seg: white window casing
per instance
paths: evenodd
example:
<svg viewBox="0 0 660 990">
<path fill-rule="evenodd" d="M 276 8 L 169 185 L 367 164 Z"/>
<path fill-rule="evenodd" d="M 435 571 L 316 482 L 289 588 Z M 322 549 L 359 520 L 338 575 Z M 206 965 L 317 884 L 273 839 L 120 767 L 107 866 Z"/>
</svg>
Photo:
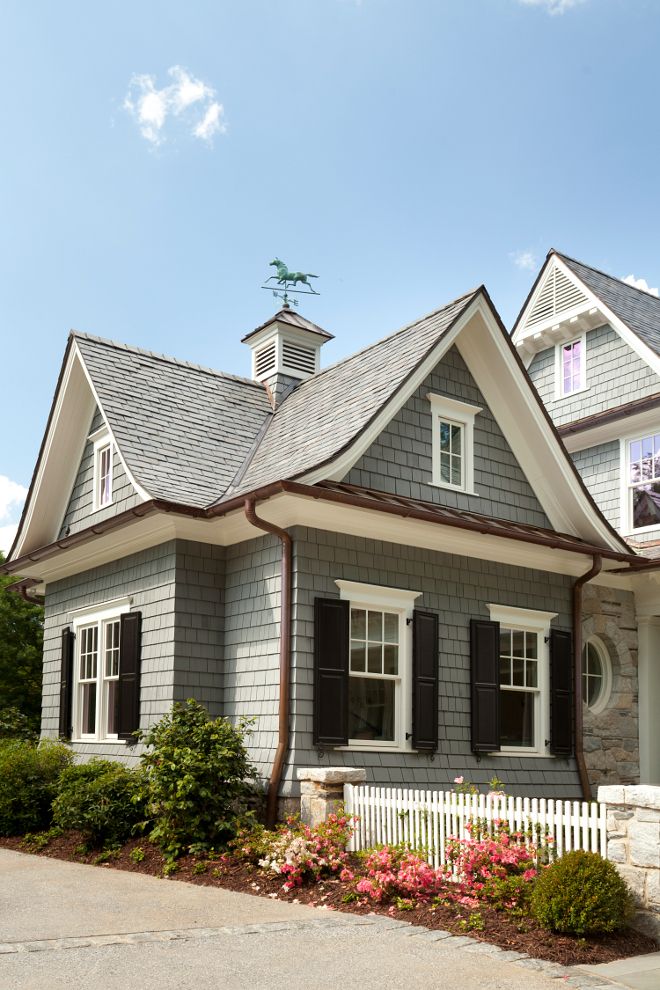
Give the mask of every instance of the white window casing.
<svg viewBox="0 0 660 990">
<path fill-rule="evenodd" d="M 131 598 L 125 598 L 95 606 L 86 607 L 71 613 L 71 622 L 75 638 L 72 706 L 73 742 L 86 742 L 118 739 L 117 733 L 108 730 L 110 709 L 114 706 L 116 686 L 119 673 L 119 640 L 121 615 L 130 609 Z"/>
<path fill-rule="evenodd" d="M 431 482 L 434 486 L 476 495 L 474 487 L 474 420 L 483 409 L 446 396 L 430 393 L 427 396 L 431 406 L 432 426 L 432 478 Z M 457 437 L 459 442 L 458 451 L 455 441 Z"/>
<path fill-rule="evenodd" d="M 658 514 L 658 519 L 646 525 L 635 526 L 633 503 L 635 491 L 656 487 L 660 493 L 660 424 L 656 424 L 655 428 L 649 427 L 643 431 L 625 437 L 620 440 L 620 528 L 623 536 L 635 536 L 660 530 L 660 508 Z M 643 451 L 644 440 L 650 441 L 653 448 L 650 458 L 644 458 Z M 634 464 L 632 455 L 633 445 L 640 443 L 639 456 L 637 460 L 636 471 L 633 470 Z M 643 462 L 650 459 L 652 465 L 647 477 L 643 477 Z M 656 457 L 656 445 L 659 450 Z"/>
<path fill-rule="evenodd" d="M 410 742 L 412 729 L 412 621 L 414 603 L 421 593 L 343 580 L 336 580 L 341 599 L 350 602 L 352 617 L 364 610 L 366 623 L 370 614 L 383 613 L 383 631 L 386 624 L 384 616 L 396 616 L 397 630 L 396 640 L 390 636 L 390 642 L 386 644 L 387 635 L 383 632 L 383 666 L 380 672 L 370 673 L 366 662 L 364 670 L 352 670 L 349 660 L 349 681 L 353 677 L 363 680 L 371 680 L 393 683 L 394 704 L 392 740 L 349 738 L 347 749 L 365 751 L 413 752 Z M 394 674 L 387 674 L 385 664 L 385 649 L 397 647 L 397 668 Z M 365 633 L 365 659 L 369 654 L 369 633 Z M 359 647 L 361 643 L 354 638 L 353 642 Z M 352 659 L 352 650 L 348 651 Z"/>
<path fill-rule="evenodd" d="M 527 671 L 524 676 L 525 685 L 516 686 L 512 683 L 500 686 L 500 691 L 523 691 L 533 695 L 534 738 L 532 746 L 503 745 L 498 752 L 504 756 L 518 755 L 522 757 L 542 757 L 549 756 L 550 714 L 550 673 L 549 638 L 551 621 L 558 614 L 497 604 L 489 604 L 490 620 L 499 623 L 501 629 L 529 634 L 536 637 L 536 686 L 527 686 Z"/>
<path fill-rule="evenodd" d="M 587 390 L 587 357 L 586 332 L 574 338 L 558 342 L 555 346 L 555 400 L 567 399 Z M 571 381 L 571 387 L 567 389 L 565 385 L 564 362 L 564 348 L 574 348 L 575 344 L 579 345 L 579 380 L 576 386 Z"/>
<path fill-rule="evenodd" d="M 113 467 L 114 453 L 113 444 L 108 432 L 104 431 L 101 435 L 95 433 L 93 459 L 93 490 L 92 511 L 95 512 L 112 504 L 113 498 Z"/>
</svg>

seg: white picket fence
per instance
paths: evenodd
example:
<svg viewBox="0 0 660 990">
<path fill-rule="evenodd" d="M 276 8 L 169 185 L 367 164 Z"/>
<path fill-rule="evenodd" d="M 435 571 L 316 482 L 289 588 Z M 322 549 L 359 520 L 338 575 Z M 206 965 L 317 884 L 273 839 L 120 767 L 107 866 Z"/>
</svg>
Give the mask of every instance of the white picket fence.
<svg viewBox="0 0 660 990">
<path fill-rule="evenodd" d="M 451 838 L 464 839 L 470 837 L 466 825 L 479 819 L 491 833 L 496 820 L 506 820 L 512 832 L 522 832 L 539 845 L 547 848 L 551 857 L 576 849 L 606 853 L 606 808 L 605 804 L 507 796 L 459 794 L 453 792 L 413 790 L 346 784 L 344 788 L 344 803 L 346 812 L 357 819 L 348 850 L 357 851 L 381 844 L 404 844 L 423 853 L 435 868 L 446 863 L 446 841 Z"/>
</svg>

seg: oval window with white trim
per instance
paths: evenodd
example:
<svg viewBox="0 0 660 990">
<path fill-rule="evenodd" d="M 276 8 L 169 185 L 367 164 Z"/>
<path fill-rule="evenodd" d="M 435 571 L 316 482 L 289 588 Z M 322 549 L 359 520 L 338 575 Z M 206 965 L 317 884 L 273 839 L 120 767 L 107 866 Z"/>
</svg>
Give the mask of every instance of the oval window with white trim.
<svg viewBox="0 0 660 990">
<path fill-rule="evenodd" d="M 609 699 L 611 687 L 611 665 L 608 652 L 601 640 L 594 636 L 589 638 L 584 646 L 582 656 L 583 700 L 585 706 L 592 713 L 597 714 L 605 708 Z"/>
</svg>

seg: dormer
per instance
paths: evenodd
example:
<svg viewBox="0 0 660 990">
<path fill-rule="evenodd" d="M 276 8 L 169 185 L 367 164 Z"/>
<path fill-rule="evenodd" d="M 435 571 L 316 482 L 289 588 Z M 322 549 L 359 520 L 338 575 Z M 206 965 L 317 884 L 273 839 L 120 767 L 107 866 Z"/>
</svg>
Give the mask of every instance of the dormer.
<svg viewBox="0 0 660 990">
<path fill-rule="evenodd" d="M 535 354 L 542 350 L 575 340 L 587 331 L 604 324 L 607 320 L 598 306 L 592 294 L 587 292 L 560 257 L 551 251 L 545 266 L 517 321 L 512 339 L 527 366 Z"/>
<path fill-rule="evenodd" d="M 311 377 L 320 370 L 320 348 L 334 336 L 288 308 L 283 308 L 268 321 L 245 336 L 242 341 L 248 344 L 252 352 L 252 377 L 266 385 L 270 392 L 272 404 L 276 406 L 289 391 L 302 381 Z"/>
</svg>

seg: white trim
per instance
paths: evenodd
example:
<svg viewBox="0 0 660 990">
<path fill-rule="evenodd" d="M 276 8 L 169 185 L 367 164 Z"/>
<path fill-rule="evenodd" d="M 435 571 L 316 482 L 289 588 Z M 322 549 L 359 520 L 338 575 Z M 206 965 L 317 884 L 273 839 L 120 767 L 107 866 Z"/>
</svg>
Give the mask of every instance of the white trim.
<svg viewBox="0 0 660 990">
<path fill-rule="evenodd" d="M 117 609 L 124 610 L 129 609 L 133 601 L 132 597 L 128 596 L 91 605 L 72 610 L 67 613 L 67 621 L 75 626 L 77 624 L 82 624 L 82 620 L 89 616 L 98 616 L 105 618 L 112 616 Z"/>
<path fill-rule="evenodd" d="M 550 726 L 550 692 L 549 645 L 548 641 L 552 619 L 556 618 L 557 614 L 548 612 L 498 604 L 488 604 L 490 619 L 507 628 L 529 630 L 537 634 L 538 650 L 537 667 L 538 685 L 534 692 L 534 730 L 535 746 L 531 747 L 502 746 L 498 752 L 502 755 L 537 756 L 550 756 L 548 745 Z"/>
<path fill-rule="evenodd" d="M 633 527 L 632 497 L 631 499 L 632 486 L 628 483 L 630 466 L 629 459 L 629 451 L 630 443 L 643 437 L 660 433 L 660 408 L 656 413 L 655 421 L 656 427 L 647 429 L 643 432 L 636 431 L 620 438 L 620 454 L 619 458 L 620 472 L 620 529 L 623 536 L 633 538 L 637 537 L 641 534 L 660 531 L 660 520 L 656 523 L 642 527 Z"/>
<path fill-rule="evenodd" d="M 477 414 L 482 411 L 482 407 L 477 407 L 444 395 L 428 393 L 427 397 L 431 405 L 432 427 L 432 484 L 437 487 L 463 492 L 467 494 L 476 494 L 474 490 L 474 422 Z M 462 446 L 461 451 L 461 485 L 456 485 L 442 481 L 440 466 L 440 422 L 447 422 L 461 427 Z"/>
<path fill-rule="evenodd" d="M 72 682 L 72 722 L 73 728 L 72 743 L 102 743 L 106 741 L 117 741 L 117 734 L 109 734 L 102 730 L 107 723 L 107 716 L 104 685 L 107 679 L 104 674 L 105 652 L 105 629 L 108 624 L 116 621 L 125 613 L 131 602 L 131 598 L 123 598 L 104 603 L 100 606 L 89 606 L 74 611 L 71 623 L 75 635 L 74 650 L 74 666 Z M 98 630 L 97 646 L 96 703 L 96 730 L 94 735 L 80 732 L 80 631 L 84 628 L 96 626 Z"/>
<path fill-rule="evenodd" d="M 307 380 L 319 371 L 320 365 L 320 350 L 326 339 L 311 331 L 300 328 L 292 327 L 276 321 L 253 336 L 247 343 L 252 353 L 252 378 L 257 381 L 263 381 L 279 373 L 301 380 Z M 284 359 L 284 342 L 309 349 L 313 356 L 314 370 L 309 372 L 288 366 Z M 257 374 L 257 358 L 272 342 L 275 346 L 273 367 L 263 374 Z"/>
<path fill-rule="evenodd" d="M 602 665 L 602 687 L 596 702 L 592 707 L 588 705 L 584 697 L 584 686 L 583 690 L 583 704 L 584 710 L 592 715 L 597 715 L 603 712 L 607 707 L 610 699 L 612 687 L 612 664 L 609 652 L 602 640 L 596 635 L 590 635 L 585 640 L 583 646 L 583 656 L 581 660 L 582 667 L 581 671 L 583 686 L 585 673 L 584 666 L 584 656 L 589 645 L 594 646 Z"/>
<path fill-rule="evenodd" d="M 562 401 L 571 399 L 575 396 L 588 390 L 587 379 L 587 356 L 586 331 L 579 335 L 563 341 L 558 341 L 555 345 L 555 401 Z M 569 392 L 564 392 L 563 356 L 562 352 L 564 347 L 573 345 L 579 341 L 582 346 L 581 350 L 580 383 L 579 387 Z"/>
<path fill-rule="evenodd" d="M 114 500 L 113 486 L 114 478 L 113 464 L 115 448 L 107 428 L 94 440 L 93 449 L 93 488 L 92 513 L 107 508 L 113 504 Z M 104 450 L 109 450 L 109 500 L 102 503 L 100 499 L 101 467 L 101 455 Z"/>
<path fill-rule="evenodd" d="M 338 579 L 335 582 L 340 592 L 340 599 L 349 602 L 352 608 L 362 608 L 394 612 L 399 615 L 399 663 L 397 676 L 374 675 L 355 673 L 357 677 L 394 681 L 395 686 L 394 737 L 392 741 L 352 739 L 342 749 L 352 751 L 414 752 L 408 740 L 412 738 L 412 626 L 408 621 L 412 616 L 415 599 L 422 593 Z"/>
</svg>

